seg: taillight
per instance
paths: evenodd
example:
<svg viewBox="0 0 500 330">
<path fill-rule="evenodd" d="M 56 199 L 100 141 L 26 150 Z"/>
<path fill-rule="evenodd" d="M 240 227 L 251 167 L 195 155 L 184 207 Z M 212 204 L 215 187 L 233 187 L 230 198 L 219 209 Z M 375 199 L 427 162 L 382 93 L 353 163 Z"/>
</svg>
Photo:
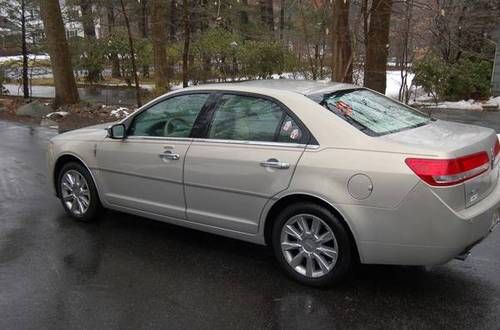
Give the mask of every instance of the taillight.
<svg viewBox="0 0 500 330">
<path fill-rule="evenodd" d="M 488 156 L 486 152 L 480 152 L 478 153 L 454 159 L 432 159 L 410 158 L 405 160 L 406 164 L 425 182 L 433 186 L 448 186 L 460 183 L 477 176 L 487 171 L 490 165 Z"/>
</svg>

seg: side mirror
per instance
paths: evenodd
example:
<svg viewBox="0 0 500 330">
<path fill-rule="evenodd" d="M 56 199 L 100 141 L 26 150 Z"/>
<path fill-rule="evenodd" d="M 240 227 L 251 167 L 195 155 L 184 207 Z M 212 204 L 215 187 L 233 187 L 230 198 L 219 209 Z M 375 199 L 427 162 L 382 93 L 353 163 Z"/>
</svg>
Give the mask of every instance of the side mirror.
<svg viewBox="0 0 500 330">
<path fill-rule="evenodd" d="M 125 137 L 125 135 L 126 129 L 124 124 L 115 124 L 107 129 L 108 131 L 108 137 L 112 139 L 124 139 Z"/>
</svg>

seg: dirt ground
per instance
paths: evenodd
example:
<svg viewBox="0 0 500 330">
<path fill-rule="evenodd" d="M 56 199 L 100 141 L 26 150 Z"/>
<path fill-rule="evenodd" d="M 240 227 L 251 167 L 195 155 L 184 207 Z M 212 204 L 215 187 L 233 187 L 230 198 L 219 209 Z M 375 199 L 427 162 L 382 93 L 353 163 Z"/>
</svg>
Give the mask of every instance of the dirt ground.
<svg viewBox="0 0 500 330">
<path fill-rule="evenodd" d="M 53 104 L 48 100 L 38 100 L 53 109 L 52 113 L 46 116 L 40 117 L 21 116 L 16 114 L 16 110 L 26 103 L 20 98 L 8 97 L 0 98 L 0 114 L 0 119 L 14 122 L 38 124 L 44 123 L 50 126 L 58 126 L 59 132 L 63 132 L 97 124 L 109 122 L 114 122 L 123 118 L 134 111 L 136 109 L 131 109 L 120 106 L 97 104 L 92 104 L 83 102 L 74 105 L 55 108 Z"/>
</svg>

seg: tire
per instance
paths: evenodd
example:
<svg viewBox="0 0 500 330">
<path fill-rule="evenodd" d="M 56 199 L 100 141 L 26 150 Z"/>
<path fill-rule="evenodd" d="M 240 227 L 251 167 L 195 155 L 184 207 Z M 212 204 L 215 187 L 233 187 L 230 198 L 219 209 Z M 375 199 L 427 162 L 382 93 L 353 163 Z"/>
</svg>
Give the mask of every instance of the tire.
<svg viewBox="0 0 500 330">
<path fill-rule="evenodd" d="M 88 170 L 82 164 L 75 162 L 69 162 L 63 166 L 58 176 L 57 185 L 60 199 L 64 209 L 68 215 L 79 221 L 86 222 L 90 222 L 96 219 L 103 209 L 99 199 L 98 193 L 92 177 Z M 71 178 L 73 178 L 73 185 Z"/>
<path fill-rule="evenodd" d="M 273 251 L 280 265 L 291 278 L 303 284 L 311 286 L 330 286 L 338 283 L 351 269 L 353 262 L 353 251 L 351 239 L 346 229 L 339 219 L 327 209 L 319 205 L 307 202 L 290 205 L 280 212 L 273 225 L 271 236 Z"/>
</svg>

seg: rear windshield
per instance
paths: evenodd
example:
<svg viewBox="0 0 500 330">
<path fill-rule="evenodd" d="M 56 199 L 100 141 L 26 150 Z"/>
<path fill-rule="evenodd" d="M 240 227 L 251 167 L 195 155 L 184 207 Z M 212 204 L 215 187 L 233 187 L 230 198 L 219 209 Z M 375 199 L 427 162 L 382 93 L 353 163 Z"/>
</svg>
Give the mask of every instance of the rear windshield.
<svg viewBox="0 0 500 330">
<path fill-rule="evenodd" d="M 379 136 L 425 125 L 432 120 L 424 114 L 384 96 L 366 89 L 349 89 L 327 94 L 320 94 L 308 96 L 361 131 L 372 136 Z"/>
</svg>

